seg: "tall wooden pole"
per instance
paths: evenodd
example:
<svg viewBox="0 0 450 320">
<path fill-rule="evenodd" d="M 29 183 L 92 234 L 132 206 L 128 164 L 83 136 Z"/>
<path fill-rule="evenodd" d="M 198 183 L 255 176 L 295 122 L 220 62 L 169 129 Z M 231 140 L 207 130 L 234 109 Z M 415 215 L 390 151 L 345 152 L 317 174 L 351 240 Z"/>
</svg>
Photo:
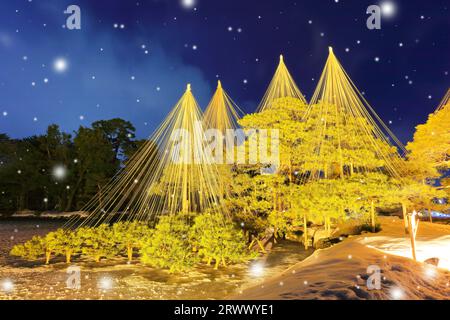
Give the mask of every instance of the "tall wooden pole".
<svg viewBox="0 0 450 320">
<path fill-rule="evenodd" d="M 408 223 L 410 236 L 412 256 L 415 261 L 417 261 L 416 252 L 416 242 L 415 240 L 418 228 L 418 225 L 420 220 L 416 219 L 417 217 L 417 212 L 414 210 L 409 216 Z"/>
<path fill-rule="evenodd" d="M 405 234 L 408 234 L 409 233 L 408 226 L 408 220 L 406 204 L 405 202 L 402 202 L 402 209 L 404 222 Z"/>
</svg>

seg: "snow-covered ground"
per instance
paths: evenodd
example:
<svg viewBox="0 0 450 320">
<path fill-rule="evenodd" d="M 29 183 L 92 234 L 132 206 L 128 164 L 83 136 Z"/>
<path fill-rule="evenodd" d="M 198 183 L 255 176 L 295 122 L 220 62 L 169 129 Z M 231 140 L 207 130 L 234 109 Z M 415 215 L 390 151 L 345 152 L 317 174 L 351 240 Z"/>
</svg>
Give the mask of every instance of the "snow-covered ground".
<svg viewBox="0 0 450 320">
<path fill-rule="evenodd" d="M 242 299 L 450 299 L 450 273 L 449 269 L 450 253 L 450 226 L 420 222 L 417 238 L 417 262 L 411 259 L 410 239 L 404 234 L 403 221 L 395 217 L 379 217 L 383 230 L 375 234 L 367 234 L 351 238 L 330 248 L 316 251 L 312 256 L 290 268 L 281 274 L 255 286 L 243 290 L 237 295 L 229 298 Z M 367 281 L 371 275 L 370 281 L 374 278 L 373 273 L 367 270 L 371 267 L 380 269 L 381 289 L 369 289 Z M 439 258 L 439 268 L 421 262 L 430 258 Z"/>
</svg>

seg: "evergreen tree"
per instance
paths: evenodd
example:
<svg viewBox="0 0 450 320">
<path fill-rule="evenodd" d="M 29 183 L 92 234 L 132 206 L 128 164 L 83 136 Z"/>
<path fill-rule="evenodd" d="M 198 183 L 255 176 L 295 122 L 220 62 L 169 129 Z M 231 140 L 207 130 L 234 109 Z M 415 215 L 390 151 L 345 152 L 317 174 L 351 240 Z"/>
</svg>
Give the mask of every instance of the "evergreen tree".
<svg viewBox="0 0 450 320">
<path fill-rule="evenodd" d="M 132 260 L 134 249 L 140 249 L 144 241 L 152 236 L 152 231 L 145 222 L 132 221 L 134 222 L 118 222 L 113 225 L 112 229 L 114 238 L 117 243 L 118 247 L 120 251 L 125 251 L 127 255 L 128 261 L 131 262 Z"/>
<path fill-rule="evenodd" d="M 417 126 L 413 141 L 407 144 L 407 148 L 409 152 L 408 159 L 410 164 L 416 171 L 415 177 L 420 178 L 435 178 L 440 176 L 440 172 L 450 169 L 450 104 L 447 104 L 435 113 L 430 114 L 426 123 Z"/>
<path fill-rule="evenodd" d="M 110 258 L 114 256 L 118 253 L 118 248 L 111 228 L 105 224 L 99 225 L 101 226 L 90 228 L 84 227 L 77 229 L 77 235 L 82 241 L 82 254 L 92 259 L 96 262 L 100 262 L 101 258 Z"/>
<path fill-rule="evenodd" d="M 147 238 L 141 249 L 141 261 L 145 264 L 159 268 L 168 268 L 170 273 L 184 271 L 195 263 L 196 258 L 192 249 L 193 249 L 189 241 L 189 231 L 190 227 L 187 216 L 184 214 L 161 216 L 151 237 Z"/>
<path fill-rule="evenodd" d="M 198 251 L 198 255 L 210 265 L 214 259 L 215 265 L 214 269 L 218 269 L 221 264 L 226 267 L 228 263 L 233 263 L 245 261 L 254 256 L 250 254 L 245 244 L 245 240 L 242 232 L 234 228 L 232 221 L 225 218 L 220 214 L 214 213 L 205 213 L 195 217 L 193 226 L 190 230 L 190 240 L 193 242 L 195 250 Z"/>
<path fill-rule="evenodd" d="M 35 235 L 32 239 L 22 244 L 15 245 L 12 249 L 10 253 L 12 256 L 16 256 L 21 257 L 27 260 L 34 261 L 39 259 L 45 255 L 46 249 L 43 238 Z"/>
</svg>

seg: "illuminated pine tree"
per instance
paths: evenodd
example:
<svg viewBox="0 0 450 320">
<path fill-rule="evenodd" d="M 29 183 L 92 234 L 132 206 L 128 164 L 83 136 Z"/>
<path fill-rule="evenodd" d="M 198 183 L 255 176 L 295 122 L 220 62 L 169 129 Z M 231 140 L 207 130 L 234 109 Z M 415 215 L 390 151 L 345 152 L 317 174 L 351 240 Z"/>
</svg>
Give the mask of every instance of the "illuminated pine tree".
<svg viewBox="0 0 450 320">
<path fill-rule="evenodd" d="M 77 229 L 77 234 L 80 239 L 82 239 L 82 254 L 87 257 L 92 259 L 96 262 L 100 262 L 101 258 L 111 258 L 117 255 L 119 250 L 116 243 L 112 230 L 110 226 L 105 224 L 102 224 L 96 227 L 88 228 L 84 227 Z"/>
<path fill-rule="evenodd" d="M 190 85 L 188 85 L 186 91 L 151 137 L 128 161 L 125 166 L 107 185 L 102 188 L 102 193 L 90 201 L 82 210 L 90 213 L 89 217 L 81 222 L 75 219 L 69 222 L 67 226 L 79 225 L 84 226 L 94 226 L 112 221 L 115 216 L 125 220 L 154 221 L 161 215 L 176 215 L 181 213 L 194 212 L 200 213 L 209 208 L 220 210 L 220 202 L 222 197 L 221 180 L 217 167 L 211 158 L 205 151 L 207 144 L 204 134 L 204 127 L 201 111 L 192 93 Z"/>
<path fill-rule="evenodd" d="M 235 263 L 245 261 L 254 256 L 247 249 L 242 231 L 235 229 L 233 222 L 228 220 L 224 220 L 222 215 L 208 212 L 198 216 L 194 219 L 194 223 L 190 231 L 190 241 L 194 244 L 199 256 L 206 261 L 209 266 L 213 260 L 215 263 L 215 270 L 221 265 L 225 267 L 230 263 Z"/>
<path fill-rule="evenodd" d="M 274 75 L 257 109 L 258 112 L 264 111 L 268 109 L 273 107 L 273 103 L 280 98 L 293 98 L 300 101 L 301 103 L 306 104 L 306 100 L 303 95 L 300 91 L 288 70 L 285 63 L 282 55 L 280 55 L 279 63 Z"/>
<path fill-rule="evenodd" d="M 408 143 L 407 148 L 409 152 L 408 157 L 408 162 L 413 173 L 418 179 L 425 178 L 435 178 L 440 176 L 440 172 L 450 169 L 450 102 L 447 97 L 447 101 L 442 103 L 440 107 L 434 113 L 430 114 L 426 123 L 417 126 L 415 134 L 412 142 Z"/>
<path fill-rule="evenodd" d="M 373 231 L 375 227 L 375 207 L 389 201 L 386 197 L 395 190 L 399 190 L 398 183 L 401 178 L 400 171 L 405 166 L 392 143 L 403 150 L 403 146 L 376 114 L 347 75 L 330 47 L 329 55 L 316 89 L 303 119 L 306 126 L 304 145 L 307 151 L 299 175 L 305 197 L 310 197 L 308 201 L 295 200 L 304 203 L 303 208 L 310 215 L 314 215 L 316 219 L 322 219 L 325 229 L 329 231 L 331 223 L 350 218 L 358 218 L 364 221 L 368 211 Z"/>
<path fill-rule="evenodd" d="M 113 236 L 115 240 L 120 251 L 126 252 L 129 263 L 132 261 L 133 254 L 135 249 L 140 249 L 142 246 L 144 240 L 152 235 L 152 231 L 145 222 L 131 221 L 133 222 L 128 221 L 126 222 L 119 222 L 115 223 L 112 227 Z"/>
<path fill-rule="evenodd" d="M 140 251 L 141 255 L 141 261 L 145 264 L 155 267 L 168 269 L 170 273 L 184 271 L 193 266 L 196 261 L 196 257 L 189 239 L 189 233 L 190 227 L 188 215 L 169 215 L 167 216 L 161 216 L 151 237 L 144 242 Z"/>
<path fill-rule="evenodd" d="M 305 114 L 307 107 L 304 101 L 291 97 L 281 97 L 272 101 L 270 108 L 266 108 L 258 113 L 247 115 L 238 122 L 245 130 L 256 129 L 278 130 L 279 134 L 280 165 L 278 169 L 278 173 L 284 173 L 292 181 L 294 178 L 294 173 L 299 170 L 303 162 L 309 151 L 306 146 L 305 141 L 307 138 L 308 123 L 302 120 Z"/>
</svg>

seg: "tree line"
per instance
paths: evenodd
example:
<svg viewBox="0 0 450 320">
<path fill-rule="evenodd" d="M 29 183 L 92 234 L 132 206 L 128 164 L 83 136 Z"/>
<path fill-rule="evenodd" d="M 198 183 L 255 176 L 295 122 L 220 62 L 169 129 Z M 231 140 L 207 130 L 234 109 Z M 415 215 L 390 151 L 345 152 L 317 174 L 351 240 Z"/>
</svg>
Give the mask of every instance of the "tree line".
<svg viewBox="0 0 450 320">
<path fill-rule="evenodd" d="M 119 118 L 97 121 L 89 127 L 81 127 L 71 134 L 62 132 L 58 125 L 53 124 L 48 127 L 46 133 L 21 139 L 12 139 L 8 135 L 0 133 L 0 213 L 7 214 L 26 209 L 40 211 L 68 211 L 79 210 L 84 204 L 101 191 L 102 186 L 114 176 L 124 163 L 137 149 L 143 141 L 135 138 L 135 127 L 129 122 Z"/>
</svg>

